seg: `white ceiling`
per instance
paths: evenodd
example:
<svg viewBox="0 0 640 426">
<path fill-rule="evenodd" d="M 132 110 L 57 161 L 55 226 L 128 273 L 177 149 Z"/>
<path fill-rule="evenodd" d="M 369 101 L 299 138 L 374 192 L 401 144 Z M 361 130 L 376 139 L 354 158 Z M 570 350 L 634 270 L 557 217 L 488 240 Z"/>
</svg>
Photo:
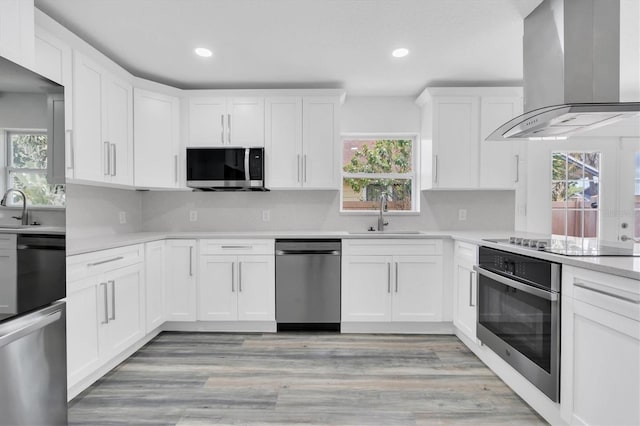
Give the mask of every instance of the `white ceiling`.
<svg viewBox="0 0 640 426">
<path fill-rule="evenodd" d="M 35 0 L 36 6 L 103 52 L 135 75 L 181 88 L 343 88 L 351 95 L 415 96 L 428 86 L 522 84 L 522 19 L 543 0 Z M 213 58 L 197 58 L 192 51 L 197 46 L 206 46 L 214 52 Z M 389 52 L 400 46 L 410 48 L 410 55 L 402 59 L 393 58 Z"/>
</svg>

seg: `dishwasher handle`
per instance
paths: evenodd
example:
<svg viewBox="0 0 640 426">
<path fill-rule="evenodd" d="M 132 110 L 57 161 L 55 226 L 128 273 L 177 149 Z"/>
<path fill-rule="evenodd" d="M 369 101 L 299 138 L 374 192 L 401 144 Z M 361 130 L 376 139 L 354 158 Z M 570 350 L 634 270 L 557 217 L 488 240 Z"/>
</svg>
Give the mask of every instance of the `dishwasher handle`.
<svg viewBox="0 0 640 426">
<path fill-rule="evenodd" d="M 278 256 L 287 255 L 331 255 L 338 256 L 342 253 L 338 250 L 276 250 L 275 254 Z"/>
</svg>

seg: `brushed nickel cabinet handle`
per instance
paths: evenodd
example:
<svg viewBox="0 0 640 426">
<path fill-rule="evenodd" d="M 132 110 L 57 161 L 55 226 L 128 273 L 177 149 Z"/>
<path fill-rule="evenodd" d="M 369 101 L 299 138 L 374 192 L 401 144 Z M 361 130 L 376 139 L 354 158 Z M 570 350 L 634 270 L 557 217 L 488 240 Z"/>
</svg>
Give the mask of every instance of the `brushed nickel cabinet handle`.
<svg viewBox="0 0 640 426">
<path fill-rule="evenodd" d="M 231 273 L 232 271 L 231 278 L 231 288 L 232 292 L 235 292 L 235 286 L 234 288 L 235 278 L 235 262 L 232 262 L 231 267 Z"/>
<path fill-rule="evenodd" d="M 109 280 L 108 283 L 110 283 L 112 287 L 112 317 L 108 318 L 111 320 L 116 320 L 116 302 L 115 304 L 116 297 L 115 292 L 116 294 L 115 285 L 115 280 Z"/>
<path fill-rule="evenodd" d="M 193 248 L 191 245 L 189 248 L 189 276 L 193 276 Z"/>
<path fill-rule="evenodd" d="M 516 172 L 515 175 L 515 183 L 518 183 L 519 181 L 519 176 L 520 172 L 519 165 L 519 155 L 515 155 Z"/>
<path fill-rule="evenodd" d="M 398 293 L 398 266 L 399 268 L 398 262 L 395 262 L 395 292 Z"/>
<path fill-rule="evenodd" d="M 391 293 L 391 263 L 389 262 L 387 262 L 388 270 L 388 293 Z"/>
<path fill-rule="evenodd" d="M 221 114 L 221 131 L 220 138 L 221 144 L 225 145 L 224 144 L 224 114 Z"/>
<path fill-rule="evenodd" d="M 433 180 L 434 178 L 434 183 L 438 183 L 438 155 L 434 155 L 434 173 Z"/>
<path fill-rule="evenodd" d="M 242 262 L 238 262 L 238 286 L 239 292 L 242 292 Z"/>
<path fill-rule="evenodd" d="M 68 137 L 69 143 L 69 149 L 68 154 L 67 152 L 68 158 L 67 169 L 71 170 L 74 168 L 75 162 L 74 154 L 75 150 L 74 147 L 73 130 L 67 130 L 64 132 L 70 136 Z"/>
<path fill-rule="evenodd" d="M 116 176 L 117 172 L 117 148 L 116 144 L 111 144 L 111 150 L 112 158 L 111 165 L 112 167 L 111 176 Z"/>
<path fill-rule="evenodd" d="M 471 271 L 469 275 L 469 307 L 475 307 L 475 304 L 473 304 L 473 279 L 475 272 Z"/>
<path fill-rule="evenodd" d="M 301 178 L 300 177 L 301 161 L 301 157 L 298 153 L 297 158 L 297 182 L 299 183 Z"/>
<path fill-rule="evenodd" d="M 104 302 L 104 321 L 101 322 L 101 324 L 108 324 L 109 320 L 108 311 L 108 295 L 107 284 L 106 282 L 102 282 L 101 284 L 100 282 L 100 286 L 104 286 L 103 298 Z"/>
<path fill-rule="evenodd" d="M 228 133 L 227 131 L 228 137 L 228 143 L 231 144 L 231 114 L 229 114 L 227 115 L 228 119 L 227 121 L 228 125 Z"/>
<path fill-rule="evenodd" d="M 110 144 L 109 141 L 104 141 L 104 160 L 103 164 L 104 168 L 104 173 L 105 177 L 110 175 L 111 165 Z"/>
<path fill-rule="evenodd" d="M 174 155 L 174 180 L 177 185 L 178 182 L 178 154 Z"/>
<path fill-rule="evenodd" d="M 92 267 L 95 266 L 112 262 L 124 259 L 124 257 L 123 256 L 119 256 L 117 257 L 101 261 L 90 263 L 87 264 L 88 267 Z"/>
</svg>

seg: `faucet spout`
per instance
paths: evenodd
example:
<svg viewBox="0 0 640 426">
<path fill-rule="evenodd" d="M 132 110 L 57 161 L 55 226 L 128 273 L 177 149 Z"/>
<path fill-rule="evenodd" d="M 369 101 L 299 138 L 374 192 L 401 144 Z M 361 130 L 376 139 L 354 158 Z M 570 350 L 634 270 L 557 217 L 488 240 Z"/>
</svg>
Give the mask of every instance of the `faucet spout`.
<svg viewBox="0 0 640 426">
<path fill-rule="evenodd" d="M 379 231 L 383 231 L 385 226 L 389 223 L 385 221 L 383 213 L 388 211 L 388 194 L 384 192 L 380 195 L 379 214 L 377 224 L 377 230 Z"/>
<path fill-rule="evenodd" d="M 19 217 L 13 216 L 14 219 L 21 220 L 22 225 L 29 225 L 27 206 L 27 198 L 24 192 L 18 189 L 10 188 L 4 194 L 0 202 L 0 206 L 7 207 L 7 202 L 8 196 L 11 192 L 15 192 L 19 194 L 22 198 L 22 215 Z"/>
</svg>

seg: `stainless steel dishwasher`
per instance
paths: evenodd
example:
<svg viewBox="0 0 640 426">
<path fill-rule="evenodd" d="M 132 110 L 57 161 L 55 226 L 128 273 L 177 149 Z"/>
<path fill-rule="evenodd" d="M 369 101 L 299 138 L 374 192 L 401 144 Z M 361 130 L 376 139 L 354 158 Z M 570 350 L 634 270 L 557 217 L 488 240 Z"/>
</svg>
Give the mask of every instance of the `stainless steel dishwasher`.
<svg viewBox="0 0 640 426">
<path fill-rule="evenodd" d="M 287 239 L 285 240 L 276 240 L 275 246 L 276 282 L 276 319 L 278 331 L 307 330 L 330 331 L 340 331 L 341 275 L 341 240 L 317 240 Z"/>
</svg>

